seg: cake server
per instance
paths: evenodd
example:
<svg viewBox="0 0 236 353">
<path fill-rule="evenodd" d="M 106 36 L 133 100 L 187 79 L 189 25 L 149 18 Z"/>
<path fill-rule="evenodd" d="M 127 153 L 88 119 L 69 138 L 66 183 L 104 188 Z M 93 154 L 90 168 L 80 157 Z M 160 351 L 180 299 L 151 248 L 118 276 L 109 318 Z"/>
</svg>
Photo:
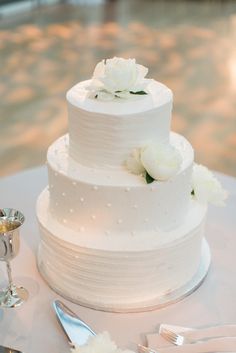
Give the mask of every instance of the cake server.
<svg viewBox="0 0 236 353">
<path fill-rule="evenodd" d="M 70 345 L 74 345 L 75 344 L 79 346 L 84 345 L 87 341 L 90 336 L 92 336 L 96 335 L 94 331 L 82 320 L 72 311 L 64 304 L 60 301 L 56 299 L 53 303 L 53 307 L 56 313 L 58 320 L 62 327 L 66 335 L 69 340 Z"/>
<path fill-rule="evenodd" d="M 0 353 L 22 353 L 21 351 L 11 348 L 3 346 L 0 345 Z"/>
</svg>

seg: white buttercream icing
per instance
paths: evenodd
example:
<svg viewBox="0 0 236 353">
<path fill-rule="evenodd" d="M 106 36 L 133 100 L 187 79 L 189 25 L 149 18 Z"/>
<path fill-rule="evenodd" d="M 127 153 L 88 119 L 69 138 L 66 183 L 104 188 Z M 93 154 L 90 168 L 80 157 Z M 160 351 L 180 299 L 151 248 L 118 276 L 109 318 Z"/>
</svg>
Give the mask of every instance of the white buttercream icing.
<svg viewBox="0 0 236 353">
<path fill-rule="evenodd" d="M 88 80 L 75 86 L 67 92 L 69 131 L 70 138 L 69 153 L 77 162 L 86 166 L 107 169 L 114 168 L 118 168 L 124 164 L 132 149 L 140 147 L 152 141 L 163 142 L 168 142 L 169 138 L 172 104 L 172 92 L 165 86 L 158 82 L 154 81 L 148 86 L 150 93 L 146 96 L 135 97 L 134 99 L 125 101 L 117 98 L 111 102 L 98 101 L 87 97 L 88 93 L 85 87 L 89 84 Z"/>
<path fill-rule="evenodd" d="M 195 202 L 192 203 L 185 221 L 181 226 L 170 232 L 144 232 L 126 233 L 121 237 L 110 234 L 89 233 L 70 230 L 64 225 L 55 220 L 51 215 L 49 209 L 49 196 L 47 190 L 38 199 L 37 212 L 40 226 L 41 240 L 39 255 L 39 266 L 45 278 L 56 291 L 73 301 L 97 308 L 113 310 L 129 310 L 133 308 L 141 308 L 149 304 L 153 305 L 153 300 L 180 287 L 191 279 L 197 270 L 200 262 L 202 238 L 204 230 L 204 222 L 206 209 Z"/>
<path fill-rule="evenodd" d="M 200 260 L 206 208 L 191 199 L 191 179 L 194 154 L 191 146 L 185 138 L 170 131 L 172 100 L 172 92 L 163 84 L 153 81 L 147 86 L 148 94 L 143 96 L 136 96 L 130 100 L 118 98 L 105 102 L 89 98 L 87 88 L 91 81 L 85 81 L 71 88 L 67 94 L 69 121 L 69 133 L 53 143 L 48 150 L 48 159 L 49 187 L 44 190 L 38 198 L 37 211 L 41 237 L 38 257 L 39 269 L 52 288 L 67 298 L 78 303 L 105 310 L 123 311 L 153 306 L 159 299 L 190 281 L 198 269 Z M 165 182 L 155 181 L 148 186 L 143 177 L 129 173 L 124 163 L 132 150 L 150 143 L 171 144 L 181 156 L 182 162 L 178 172 Z"/>
<path fill-rule="evenodd" d="M 110 231 L 123 235 L 123 231 L 147 231 L 158 227 L 165 230 L 174 228 L 182 222 L 187 212 L 191 195 L 191 180 L 193 157 L 193 150 L 188 141 L 178 134 L 171 133 L 170 141 L 182 156 L 183 162 L 178 173 L 166 182 L 156 182 L 151 186 L 147 185 L 143 177 L 129 173 L 125 166 L 118 171 L 89 168 L 77 163 L 68 156 L 67 146 L 70 140 L 63 137 L 59 139 L 49 148 L 48 157 L 49 183 L 55 185 L 50 191 L 50 200 L 51 208 L 55 209 L 55 203 L 59 205 L 54 216 L 59 220 L 66 218 L 68 227 L 77 231 L 85 224 L 88 232 L 104 232 L 108 226 Z M 95 215 L 96 222 L 92 221 L 91 214 Z M 122 219 L 122 222 L 117 222 L 117 219 Z M 75 210 L 72 214 L 69 209 Z M 145 221 L 148 217 L 149 221 Z"/>
</svg>

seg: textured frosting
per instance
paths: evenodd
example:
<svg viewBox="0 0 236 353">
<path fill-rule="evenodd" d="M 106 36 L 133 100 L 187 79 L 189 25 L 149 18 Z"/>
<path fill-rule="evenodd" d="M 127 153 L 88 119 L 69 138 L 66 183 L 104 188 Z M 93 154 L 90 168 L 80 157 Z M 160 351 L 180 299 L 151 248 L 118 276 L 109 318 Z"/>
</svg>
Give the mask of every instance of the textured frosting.
<svg viewBox="0 0 236 353">
<path fill-rule="evenodd" d="M 132 174 L 125 168 L 118 171 L 89 168 L 79 164 L 68 156 L 68 150 L 69 140 L 67 135 L 57 140 L 48 150 L 48 164 L 50 199 L 50 211 L 57 220 L 72 229 L 88 233 L 107 232 L 112 235 L 125 236 L 124 231 L 129 233 L 173 229 L 182 222 L 188 209 L 191 191 L 191 178 L 193 158 L 193 151 L 191 146 L 185 138 L 172 132 L 170 141 L 181 153 L 183 160 L 181 168 L 177 175 L 165 182 L 157 182 L 147 185 L 143 177 Z"/>
<path fill-rule="evenodd" d="M 172 101 L 172 93 L 165 85 L 152 80 L 148 87 L 149 95 L 136 97 L 131 100 L 114 99 L 111 103 L 88 98 L 87 87 L 91 81 L 84 81 L 73 87 L 67 94 L 69 121 L 69 133 L 56 141 L 49 148 L 47 157 L 48 163 L 49 186 L 39 196 L 37 204 L 37 214 L 41 238 L 38 256 L 38 262 L 40 271 L 51 287 L 65 297 L 77 303 L 104 310 L 125 311 L 154 307 L 161 297 L 165 296 L 191 281 L 199 267 L 202 249 L 206 208 L 191 200 L 191 178 L 194 155 L 192 147 L 184 137 L 170 132 Z M 127 170 L 124 164 L 132 149 L 144 146 L 150 142 L 160 142 L 169 143 L 177 149 L 182 157 L 181 167 L 177 174 L 165 182 L 156 181 L 148 186 L 143 177 L 132 174 Z"/>
<path fill-rule="evenodd" d="M 155 236 L 150 232 L 133 236 L 128 234 L 124 237 L 114 239 L 108 235 L 94 234 L 81 235 L 74 231 L 70 230 L 51 217 L 49 207 L 49 198 L 48 191 L 44 191 L 39 198 L 37 206 L 37 212 L 42 240 L 39 252 L 39 268 L 46 279 L 54 289 L 72 301 L 93 307 L 108 310 L 129 310 L 133 308 L 141 308 L 150 301 L 153 306 L 153 300 L 175 290 L 190 280 L 196 272 L 199 265 L 201 254 L 201 248 L 206 208 L 192 202 L 185 222 L 178 228 L 171 232 L 162 233 L 162 237 Z"/>
<path fill-rule="evenodd" d="M 152 80 L 148 87 L 149 94 L 142 96 L 136 96 L 131 100 L 124 100 L 117 98 L 110 102 L 105 102 L 94 99 L 88 98 L 88 92 L 86 88 L 90 81 L 85 81 L 78 84 L 70 89 L 67 94 L 69 131 L 70 139 L 69 153 L 76 161 L 86 166 L 106 169 L 111 168 L 119 168 L 127 158 L 133 148 L 141 147 L 146 144 L 152 141 L 161 142 L 168 142 L 169 138 L 172 104 L 172 92 L 164 85 L 156 81 Z"/>
</svg>

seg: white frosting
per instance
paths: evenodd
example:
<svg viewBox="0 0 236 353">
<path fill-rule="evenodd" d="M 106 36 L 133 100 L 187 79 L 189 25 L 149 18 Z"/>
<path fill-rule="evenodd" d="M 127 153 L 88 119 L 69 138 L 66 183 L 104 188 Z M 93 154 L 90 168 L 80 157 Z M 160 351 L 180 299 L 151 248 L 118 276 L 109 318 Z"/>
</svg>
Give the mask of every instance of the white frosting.
<svg viewBox="0 0 236 353">
<path fill-rule="evenodd" d="M 50 204 L 49 193 L 46 188 L 41 194 L 38 200 L 38 205 L 37 214 L 43 226 L 53 233 L 57 230 L 56 237 L 62 241 L 67 241 L 71 243 L 71 247 L 75 246 L 79 246 L 90 249 L 112 251 L 150 251 L 156 247 L 158 248 L 166 246 L 170 243 L 173 246 L 179 242 L 183 241 L 182 237 L 191 230 L 192 231 L 198 227 L 200 222 L 204 217 L 206 210 L 206 206 L 200 205 L 197 202 L 191 201 L 189 209 L 186 215 L 185 221 L 178 227 L 170 231 L 163 231 L 159 229 L 153 229 L 145 231 L 140 230 L 133 233 L 128 231 L 124 231 L 119 234 L 117 232 L 118 237 L 111 233 L 102 232 L 98 229 L 92 232 L 85 228 L 79 231 L 74 229 L 69 229 L 67 225 L 62 222 L 60 222 L 53 217 L 50 210 Z"/>
<path fill-rule="evenodd" d="M 124 100 L 117 98 L 110 102 L 99 101 L 95 99 L 88 98 L 88 92 L 86 88 L 90 81 L 84 81 L 73 87 L 67 94 L 70 143 L 69 150 L 70 155 L 78 162 L 86 166 L 101 168 L 116 168 L 122 166 L 133 148 L 141 147 L 146 144 L 152 141 L 161 142 L 168 142 L 169 138 L 172 104 L 172 92 L 164 85 L 153 80 L 148 87 L 149 94 L 144 96 L 136 96 L 130 100 Z"/>
<path fill-rule="evenodd" d="M 200 260 L 206 208 L 191 200 L 191 179 L 193 160 L 193 149 L 186 139 L 179 135 L 170 132 L 172 101 L 172 92 L 165 86 L 158 82 L 152 81 L 148 87 L 149 95 L 136 97 L 131 100 L 114 99 L 111 103 L 88 98 L 86 88 L 90 81 L 85 81 L 73 87 L 67 94 L 69 118 L 69 135 L 64 136 L 51 145 L 48 151 L 48 164 L 49 186 L 39 197 L 37 205 L 37 214 L 41 236 L 38 260 L 40 271 L 53 289 L 72 301 L 103 310 L 123 311 L 152 306 L 161 297 L 181 287 L 191 280 L 198 268 Z M 124 163 L 132 150 L 153 142 L 171 143 L 179 152 L 183 161 L 177 174 L 165 182 L 156 181 L 148 185 L 143 177 L 132 174 L 125 168 Z"/>
<path fill-rule="evenodd" d="M 70 228 L 78 231 L 82 229 L 87 233 L 109 232 L 113 235 L 125 236 L 125 232 L 142 232 L 159 229 L 173 229 L 182 222 L 188 209 L 191 191 L 191 178 L 193 158 L 193 151 L 191 145 L 180 135 L 171 132 L 171 142 L 179 151 L 183 159 L 182 167 L 177 174 L 169 180 L 164 182 L 157 182 L 147 185 L 144 178 L 130 173 L 125 167 L 118 171 L 95 169 L 82 166 L 68 156 L 68 135 L 59 139 L 48 149 L 48 163 L 50 198 L 50 209 L 56 219 Z"/>
<path fill-rule="evenodd" d="M 70 230 L 65 226 L 56 221 L 50 214 L 48 192 L 44 191 L 39 198 L 37 206 L 37 212 L 42 240 L 39 255 L 39 266 L 44 276 L 54 289 L 73 301 L 94 307 L 105 309 L 131 309 L 140 305 L 140 309 L 144 303 L 170 292 L 181 286 L 191 279 L 197 270 L 200 259 L 203 230 L 206 208 L 192 202 L 184 223 L 173 231 L 164 233 L 142 232 L 132 235 L 126 232 L 124 237 L 112 237 L 97 233 L 85 234 Z"/>
</svg>

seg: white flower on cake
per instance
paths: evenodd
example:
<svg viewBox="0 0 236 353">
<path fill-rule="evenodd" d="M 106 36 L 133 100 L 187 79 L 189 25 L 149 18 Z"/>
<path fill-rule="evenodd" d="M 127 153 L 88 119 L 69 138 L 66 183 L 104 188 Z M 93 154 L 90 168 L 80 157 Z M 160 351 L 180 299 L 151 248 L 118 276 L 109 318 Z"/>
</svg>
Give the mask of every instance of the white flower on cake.
<svg viewBox="0 0 236 353">
<path fill-rule="evenodd" d="M 182 158 L 178 150 L 174 147 L 168 144 L 160 143 L 158 144 L 150 144 L 142 148 L 134 150 L 128 158 L 126 162 L 127 168 L 133 173 L 138 175 L 141 174 L 146 174 L 145 176 L 147 183 L 151 183 L 155 180 L 161 181 L 165 181 L 169 179 L 177 173 L 180 167 L 182 162 Z"/>
<path fill-rule="evenodd" d="M 202 165 L 195 164 L 193 168 L 192 181 L 192 194 L 194 198 L 198 201 L 202 203 L 206 203 L 208 202 L 215 205 L 220 206 L 225 206 L 225 201 L 227 197 L 227 193 L 222 186 L 218 180 L 209 169 Z"/>
<path fill-rule="evenodd" d="M 99 334 L 98 335 L 89 337 L 89 338 L 86 344 L 82 346 L 76 346 L 70 350 L 73 353 L 134 353 L 133 351 L 127 350 L 123 350 L 117 347 L 117 345 L 112 341 L 108 332 L 104 332 Z"/>
<path fill-rule="evenodd" d="M 139 175 L 144 173 L 145 171 L 145 169 L 143 165 L 142 166 L 141 157 L 141 149 L 134 149 L 128 158 L 126 162 L 126 165 L 129 170 L 134 174 Z"/>
<path fill-rule="evenodd" d="M 111 100 L 117 97 L 126 99 L 130 98 L 134 95 L 140 95 L 147 94 L 146 88 L 150 80 L 145 78 L 148 72 L 147 68 L 141 65 L 137 64 L 135 59 L 126 59 L 115 57 L 111 59 L 103 60 L 96 65 L 91 82 L 90 86 L 88 88 L 91 92 L 91 96 L 98 99 L 103 100 Z"/>
</svg>

